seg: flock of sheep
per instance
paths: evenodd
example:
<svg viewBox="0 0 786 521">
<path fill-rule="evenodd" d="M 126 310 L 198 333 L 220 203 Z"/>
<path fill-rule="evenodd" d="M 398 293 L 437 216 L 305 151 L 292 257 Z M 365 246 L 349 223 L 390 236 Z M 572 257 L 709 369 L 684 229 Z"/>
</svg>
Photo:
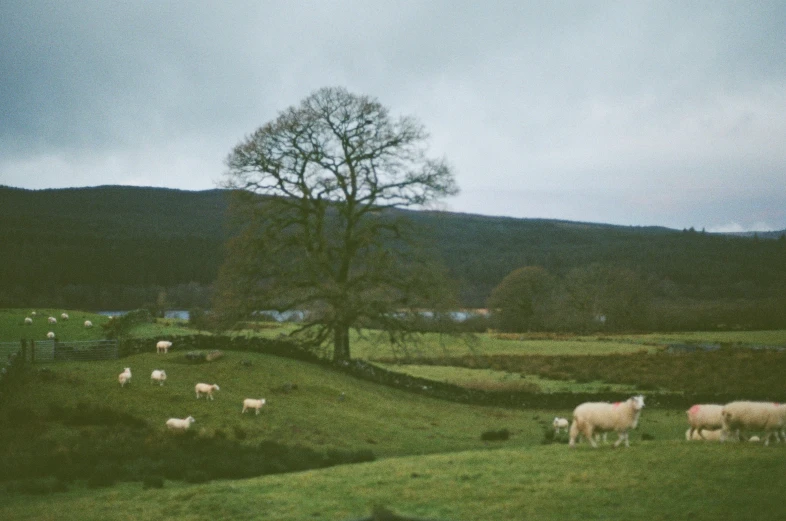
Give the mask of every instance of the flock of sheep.
<svg viewBox="0 0 786 521">
<path fill-rule="evenodd" d="M 786 404 L 748 401 L 735 401 L 725 405 L 711 404 L 696 404 L 687 411 L 689 427 L 685 435 L 687 440 L 711 440 L 716 441 L 739 440 L 742 432 L 754 431 L 764 433 L 764 444 L 768 446 L 771 436 L 777 441 L 786 440 Z M 624 402 L 609 403 L 605 402 L 586 402 L 574 408 L 572 425 L 566 418 L 556 417 L 552 423 L 557 435 L 563 428 L 570 433 L 569 445 L 573 448 L 583 435 L 594 448 L 601 434 L 604 440 L 607 432 L 617 432 L 618 438 L 613 447 L 617 447 L 623 442 L 629 447 L 628 432 L 637 427 L 639 418 L 644 405 L 644 397 L 640 395 L 629 398 Z M 186 419 L 171 418 L 165 423 L 168 428 L 175 431 L 186 431 L 195 420 L 189 415 Z M 213 401 L 213 392 L 221 389 L 216 384 L 196 383 L 195 390 L 197 400 L 203 395 Z M 244 399 L 242 413 L 253 408 L 258 415 L 266 399 L 249 399 Z M 154 370 L 151 375 L 151 382 L 163 385 L 167 375 L 164 370 Z M 131 379 L 130 367 L 118 375 L 118 381 L 123 388 Z M 156 345 L 157 353 L 167 353 L 173 342 L 161 340 Z M 49 324 L 57 324 L 57 319 L 51 316 L 47 318 Z M 33 317 L 24 318 L 25 325 L 32 325 Z M 85 320 L 84 327 L 89 328 L 94 326 L 90 320 Z M 49 331 L 46 338 L 55 339 L 55 332 Z M 60 320 L 69 320 L 69 315 L 63 312 Z M 760 441 L 759 436 L 750 436 L 749 441 Z M 34 310 L 31 315 L 37 315 Z"/>
<path fill-rule="evenodd" d="M 166 427 L 171 431 L 185 432 L 196 421 L 191 415 L 183 419 L 177 418 L 171 418 L 166 421 Z M 214 400 L 213 392 L 221 389 L 217 384 L 197 383 L 194 388 L 197 400 L 203 396 L 207 399 Z M 245 413 L 249 410 L 254 410 L 257 416 L 267 401 L 263 398 L 257 399 L 247 398 L 243 402 L 243 407 L 241 413 Z M 157 383 L 162 387 L 167 378 L 165 370 L 156 369 L 151 372 L 151 383 Z M 127 367 L 118 376 L 118 382 L 122 388 L 131 380 L 131 369 Z M 157 353 L 167 353 L 168 349 L 172 347 L 172 342 L 162 340 L 157 343 L 156 347 Z"/>
<path fill-rule="evenodd" d="M 35 311 L 31 311 L 31 316 L 25 317 L 24 324 L 29 326 L 33 324 L 33 317 L 37 314 Z M 57 325 L 57 318 L 49 315 L 48 319 L 48 324 L 53 325 Z M 52 331 L 49 331 L 46 336 L 49 340 L 55 339 L 56 334 Z M 89 320 L 85 320 L 84 325 L 85 328 L 93 328 L 93 323 Z M 66 321 L 70 318 L 67 313 L 63 312 L 60 317 L 62 321 Z"/>
<path fill-rule="evenodd" d="M 710 440 L 721 441 L 741 439 L 741 433 L 758 432 L 764 434 L 764 444 L 768 446 L 771 436 L 777 441 L 786 440 L 786 404 L 749 401 L 735 401 L 725 405 L 711 404 L 696 404 L 686 411 L 690 428 L 686 433 L 686 440 Z M 559 433 L 562 429 L 569 430 L 569 445 L 573 448 L 583 435 L 593 447 L 597 447 L 598 436 L 610 432 L 617 432 L 618 438 L 613 446 L 617 447 L 623 442 L 629 447 L 628 435 L 629 431 L 636 428 L 644 405 L 644 397 L 639 395 L 630 398 L 624 402 L 609 403 L 605 402 L 586 402 L 574 408 L 572 424 L 565 418 L 555 417 L 553 423 L 555 433 Z M 750 437 L 748 441 L 762 441 L 755 435 Z"/>
</svg>

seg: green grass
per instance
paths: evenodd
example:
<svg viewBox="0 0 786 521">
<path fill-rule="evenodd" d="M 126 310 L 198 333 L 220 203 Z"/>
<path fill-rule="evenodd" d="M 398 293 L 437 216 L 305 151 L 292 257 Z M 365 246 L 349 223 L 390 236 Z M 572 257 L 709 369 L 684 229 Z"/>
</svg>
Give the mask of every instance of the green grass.
<svg viewBox="0 0 786 521">
<path fill-rule="evenodd" d="M 148 421 L 153 428 L 164 433 L 167 418 L 193 416 L 196 420 L 193 428 L 199 435 L 212 436 L 219 429 L 232 436 L 235 428 L 241 428 L 248 434 L 244 443 L 255 444 L 263 439 L 321 449 L 370 449 L 377 455 L 423 454 L 485 447 L 479 435 L 487 429 L 507 428 L 517 435 L 536 443 L 542 439 L 542 424 L 530 415 L 507 409 L 464 406 L 423 397 L 362 381 L 312 365 L 267 355 L 227 352 L 222 359 L 208 364 L 189 365 L 182 354 L 141 354 L 114 361 L 64 362 L 47 365 L 52 374 L 45 379 L 35 375 L 25 384 L 24 392 L 15 392 L 9 397 L 8 407 L 29 409 L 44 417 L 51 403 L 71 408 L 83 404 L 116 408 Z M 197 382 L 216 383 L 220 386 L 213 402 L 195 398 L 194 386 Z M 259 416 L 241 413 L 243 398 L 266 398 L 268 402 Z M 165 386 L 151 385 L 149 378 L 153 369 L 165 369 L 168 377 Z M 133 375 L 131 383 L 123 389 L 119 386 L 116 375 L 129 366 Z M 277 390 L 287 383 L 295 383 L 298 389 L 288 393 Z M 251 368 L 240 365 L 245 360 L 252 362 Z"/>
<path fill-rule="evenodd" d="M 449 366 L 378 364 L 390 370 L 421 378 L 448 383 L 464 387 L 484 390 L 505 391 L 560 392 L 585 392 L 589 393 L 614 391 L 634 393 L 642 392 L 636 386 L 623 384 L 610 384 L 602 381 L 586 382 L 578 382 L 571 380 L 560 380 L 545 378 L 535 375 L 522 375 L 518 373 L 488 369 L 473 369 Z"/>
<path fill-rule="evenodd" d="M 32 316 L 31 310 L 15 309 L 0 309 L 0 342 L 17 342 L 22 339 L 31 340 L 46 340 L 48 331 L 54 332 L 59 341 L 73 341 L 92 340 L 106 338 L 101 325 L 106 323 L 110 318 L 99 314 L 75 310 L 68 310 L 49 308 L 36 308 L 36 316 Z M 84 328 L 85 319 L 92 321 L 94 328 Z M 24 324 L 25 317 L 33 318 L 33 324 L 28 326 Z M 51 316 L 57 319 L 57 324 L 49 324 L 47 319 Z M 69 316 L 69 320 L 62 320 L 61 315 L 65 311 Z"/>
<path fill-rule="evenodd" d="M 781 494 L 785 484 L 786 445 L 685 443 L 685 411 L 645 408 L 629 449 L 591 449 L 584 444 L 571 451 L 563 444 L 543 445 L 544 433 L 554 416 L 570 416 L 570 410 L 522 410 L 454 404 L 368 383 L 313 365 L 262 354 L 231 352 L 213 363 L 192 365 L 178 351 L 164 355 L 145 353 L 113 361 L 41 363 L 5 397 L 9 410 L 32 410 L 42 421 L 28 428 L 0 421 L 0 459 L 35 446 L 66 451 L 69 444 L 82 444 L 116 435 L 107 427 L 72 427 L 47 420 L 51 407 L 103 406 L 147 420 L 150 429 L 139 434 L 151 442 L 168 435 L 163 424 L 169 417 L 195 416 L 194 430 L 199 439 L 225 434 L 230 440 L 255 448 L 263 439 L 321 450 L 372 450 L 380 460 L 313 471 L 196 485 L 167 481 L 164 489 L 143 490 L 140 482 L 122 483 L 108 489 L 88 489 L 82 481 L 71 485 L 71 491 L 39 496 L 5 492 L 0 484 L 0 519 L 33 520 L 209 519 L 342 520 L 366 517 L 377 504 L 401 514 L 430 519 L 470 520 L 503 519 L 581 520 L 678 519 L 781 519 L 786 513 Z M 569 340 L 502 340 L 480 335 L 470 344 L 452 338 L 426 334 L 423 352 L 578 355 L 641 352 L 643 342 L 660 343 L 666 336 L 641 335 L 619 338 L 580 337 Z M 426 366 L 395 366 L 422 376 L 469 386 L 489 387 L 533 383 L 545 391 L 635 390 L 595 381 L 579 382 L 529 376 L 523 379 L 513 370 L 445 368 Z M 0 334 L 15 340 L 25 313 L 0 310 Z M 156 322 L 132 332 L 142 338 L 155 338 L 183 328 L 179 322 Z M 389 347 L 365 337 L 354 344 L 355 354 L 377 357 Z M 192 387 L 200 381 L 221 385 L 214 401 L 196 400 Z M 245 397 L 264 397 L 269 401 L 259 416 L 239 414 Z M 774 343 L 782 332 L 755 332 L 739 337 L 743 343 Z M 504 428 L 512 434 L 506 442 L 482 442 L 481 433 Z M 149 384 L 152 369 L 166 369 L 169 378 L 163 387 Z M 134 377 L 127 388 L 119 388 L 116 374 L 130 366 Z M 282 330 L 275 328 L 246 334 L 277 336 Z M 84 322 L 71 310 L 71 321 L 61 331 Z M 720 341 L 708 334 L 697 333 L 697 341 Z M 288 382 L 298 387 L 289 393 L 281 389 Z M 41 319 L 58 311 L 39 310 Z M 686 335 L 675 335 L 674 341 L 686 341 Z"/>
<path fill-rule="evenodd" d="M 45 497 L 10 495 L 0 500 L 0 518 L 19 520 L 82 520 L 173 519 L 192 521 L 216 519 L 298 521 L 308 519 L 335 521 L 365 517 L 378 504 L 400 514 L 426 519 L 477 520 L 535 519 L 547 521 L 591 520 L 626 521 L 633 519 L 714 521 L 720 519 L 782 519 L 786 510 L 781 493 L 785 484 L 786 447 L 782 446 L 763 447 L 759 445 L 674 442 L 641 442 L 628 449 L 590 449 L 585 446 L 571 450 L 562 445 L 523 447 L 391 459 L 324 470 L 189 486 L 168 481 L 164 489 L 143 491 L 140 483 L 124 484 L 105 490 L 89 490 L 82 488 Z"/>
</svg>

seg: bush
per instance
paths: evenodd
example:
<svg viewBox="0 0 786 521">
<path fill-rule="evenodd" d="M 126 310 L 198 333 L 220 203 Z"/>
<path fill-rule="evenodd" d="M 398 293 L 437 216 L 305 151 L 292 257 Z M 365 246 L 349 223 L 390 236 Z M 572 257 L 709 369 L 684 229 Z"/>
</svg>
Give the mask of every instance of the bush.
<svg viewBox="0 0 786 521">
<path fill-rule="evenodd" d="M 87 480 L 87 484 L 89 488 L 111 487 L 117 482 L 122 474 L 122 470 L 118 465 L 112 464 L 102 464 L 96 468 Z"/>
<path fill-rule="evenodd" d="M 481 440 L 486 441 L 504 441 L 509 439 L 510 435 L 508 429 L 504 428 L 498 431 L 490 430 L 485 432 L 481 434 Z"/>
<path fill-rule="evenodd" d="M 210 475 L 205 471 L 201 470 L 188 470 L 184 475 L 183 480 L 189 483 L 195 484 L 206 483 L 210 481 L 211 479 Z"/>
<path fill-rule="evenodd" d="M 164 488 L 164 478 L 160 476 L 156 475 L 148 475 L 143 478 L 143 489 L 148 489 L 152 488 L 159 489 Z"/>
<path fill-rule="evenodd" d="M 53 477 L 48 477 L 44 478 L 38 478 L 8 483 L 6 490 L 10 493 L 17 493 L 37 495 L 44 495 L 56 492 L 66 492 L 68 489 L 67 484 L 61 480 Z"/>
</svg>

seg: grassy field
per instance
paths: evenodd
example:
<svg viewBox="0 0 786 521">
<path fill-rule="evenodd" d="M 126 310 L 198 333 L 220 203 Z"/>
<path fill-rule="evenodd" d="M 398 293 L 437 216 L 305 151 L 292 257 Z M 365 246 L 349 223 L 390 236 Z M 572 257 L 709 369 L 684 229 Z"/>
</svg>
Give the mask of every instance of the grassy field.
<svg viewBox="0 0 786 521">
<path fill-rule="evenodd" d="M 420 518 L 463 521 L 525 519 L 552 520 L 674 520 L 713 521 L 720 519 L 782 520 L 786 510 L 781 492 L 786 484 L 786 450 L 783 446 L 766 448 L 752 444 L 710 444 L 675 442 L 644 442 L 622 450 L 578 448 L 571 450 L 561 445 L 521 447 L 389 459 L 322 470 L 198 485 L 168 482 L 162 490 L 143 490 L 139 483 L 124 484 L 105 490 L 77 489 L 44 497 L 9 495 L 0 500 L 0 518 L 19 520 L 90 520 L 167 519 L 212 521 L 216 519 L 298 521 L 308 519 L 335 521 L 364 518 L 378 504 L 399 513 Z"/>
<path fill-rule="evenodd" d="M 46 340 L 48 331 L 54 332 L 59 341 L 72 341 L 91 340 L 104 338 L 104 330 L 100 327 L 110 319 L 105 316 L 89 312 L 45 308 L 36 310 L 36 316 L 31 315 L 32 310 L 10 309 L 0 309 L 0 342 L 17 342 L 22 339 L 31 340 Z M 92 321 L 94 327 L 90 328 L 83 327 L 86 319 Z M 32 325 L 25 325 L 24 320 L 27 316 L 33 319 Z M 57 324 L 48 324 L 48 317 L 53 317 L 57 319 Z M 60 315 L 65 311 L 69 316 L 69 320 L 63 320 Z"/>
<path fill-rule="evenodd" d="M 163 489 L 144 489 L 139 481 L 123 482 L 106 489 L 88 488 L 83 480 L 70 483 L 68 491 L 37 495 L 8 491 L 0 482 L 0 519 L 27 520 L 224 519 L 327 520 L 343 521 L 367 516 L 376 505 L 418 518 L 462 521 L 516 519 L 570 520 L 783 519 L 786 511 L 780 492 L 786 484 L 786 442 L 765 447 L 749 443 L 714 444 L 684 441 L 685 411 L 646 407 L 628 449 L 590 449 L 585 443 L 571 450 L 563 443 L 549 443 L 548 428 L 554 416 L 570 416 L 570 410 L 525 410 L 471 406 L 441 401 L 369 383 L 311 364 L 261 354 L 228 352 L 218 361 L 198 365 L 187 361 L 181 351 L 167 354 L 144 353 L 113 361 L 63 362 L 35 366 L 5 397 L 0 417 L 0 461 L 46 462 L 57 461 L 96 446 L 135 437 L 145 446 L 171 438 L 163 423 L 170 417 L 195 416 L 194 432 L 198 443 L 222 440 L 252 449 L 269 441 L 318 451 L 373 451 L 378 461 L 322 469 L 197 485 L 167 480 Z M 597 337 L 503 339 L 481 334 L 469 340 L 426 334 L 423 344 L 410 346 L 427 354 L 549 355 L 576 356 L 659 353 L 663 344 L 685 342 L 722 342 L 755 345 L 786 345 L 786 331 Z M 536 385 L 543 391 L 641 391 L 634 384 L 547 378 L 504 369 L 390 365 L 394 369 L 427 378 L 487 389 L 508 389 Z M 97 409 L 113 410 L 145 423 L 143 428 L 120 430 L 105 426 L 68 424 L 55 418 L 54 412 Z M 0 310 L 0 340 L 17 340 L 21 331 L 39 335 L 47 315 L 59 316 L 60 310 L 40 310 L 33 326 L 23 326 L 24 310 Z M 58 335 L 100 338 L 101 327 L 85 330 L 81 322 L 109 320 L 98 315 L 69 311 L 71 321 L 58 323 Z M 366 333 L 352 345 L 356 356 L 380 360 L 398 352 Z M 141 338 L 193 333 L 179 321 L 158 321 L 131 331 Z M 219 383 L 214 402 L 194 398 L 195 382 Z M 243 398 L 267 398 L 261 415 L 240 414 Z M 482 441 L 484 431 L 506 429 L 511 436 L 506 441 Z M 169 378 L 163 387 L 149 383 L 151 370 L 165 369 Z M 117 374 L 129 366 L 134 377 L 127 387 L 119 388 Z M 238 333 L 276 336 L 292 325 Z M 115 457 L 130 464 L 133 455 L 119 453 Z"/>
<path fill-rule="evenodd" d="M 460 367 L 410 364 L 405 365 L 389 364 L 378 364 L 387 369 L 421 378 L 448 383 L 464 387 L 492 391 L 567 392 L 585 392 L 589 393 L 614 391 L 635 394 L 646 392 L 633 385 L 609 383 L 600 381 L 588 382 L 577 382 L 573 380 L 560 380 L 545 378 L 535 375 L 489 369 L 472 369 Z"/>
</svg>

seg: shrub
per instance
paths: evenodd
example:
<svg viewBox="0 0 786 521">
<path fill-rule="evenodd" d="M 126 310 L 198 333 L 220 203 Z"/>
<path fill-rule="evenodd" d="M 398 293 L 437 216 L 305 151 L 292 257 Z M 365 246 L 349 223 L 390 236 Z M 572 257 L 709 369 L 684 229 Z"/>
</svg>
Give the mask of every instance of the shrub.
<svg viewBox="0 0 786 521">
<path fill-rule="evenodd" d="M 97 467 L 90 476 L 87 481 L 88 487 L 92 488 L 109 487 L 114 485 L 119 479 L 122 473 L 122 469 L 118 465 L 112 464 L 102 464 Z"/>
<path fill-rule="evenodd" d="M 6 490 L 10 493 L 17 493 L 37 495 L 44 495 L 56 492 L 64 492 L 68 490 L 67 484 L 61 480 L 53 477 L 48 477 L 44 478 L 37 478 L 20 481 L 12 482 L 6 486 Z"/>
<path fill-rule="evenodd" d="M 504 428 L 496 431 L 492 430 L 486 431 L 481 434 L 481 440 L 486 441 L 504 441 L 509 439 L 510 435 L 508 429 Z"/>
<path fill-rule="evenodd" d="M 149 489 L 151 488 L 160 489 L 164 487 L 164 479 L 162 476 L 154 475 L 148 475 L 143 478 L 143 489 Z"/>
<path fill-rule="evenodd" d="M 184 475 L 183 480 L 189 483 L 195 484 L 206 483 L 210 481 L 211 479 L 210 475 L 205 471 L 201 470 L 188 470 Z"/>
</svg>

